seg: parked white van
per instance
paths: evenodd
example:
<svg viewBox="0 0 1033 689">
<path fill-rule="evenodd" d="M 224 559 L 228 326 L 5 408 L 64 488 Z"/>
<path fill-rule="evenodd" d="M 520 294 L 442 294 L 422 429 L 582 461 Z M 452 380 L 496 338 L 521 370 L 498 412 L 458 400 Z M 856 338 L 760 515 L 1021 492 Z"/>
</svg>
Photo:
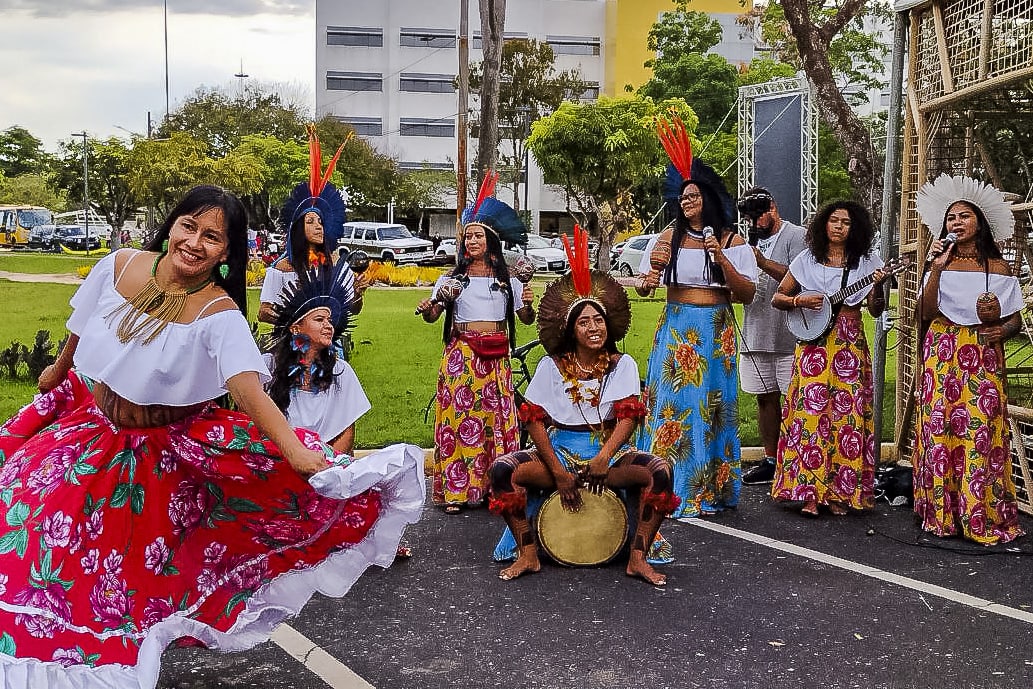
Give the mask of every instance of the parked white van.
<svg viewBox="0 0 1033 689">
<path fill-rule="evenodd" d="M 373 222 L 356 221 L 345 223 L 342 235 L 338 243 L 338 247 L 346 247 L 349 251 L 358 250 L 364 251 L 374 260 L 399 263 L 414 263 L 434 260 L 433 243 L 430 241 L 414 237 L 404 225 Z"/>
</svg>

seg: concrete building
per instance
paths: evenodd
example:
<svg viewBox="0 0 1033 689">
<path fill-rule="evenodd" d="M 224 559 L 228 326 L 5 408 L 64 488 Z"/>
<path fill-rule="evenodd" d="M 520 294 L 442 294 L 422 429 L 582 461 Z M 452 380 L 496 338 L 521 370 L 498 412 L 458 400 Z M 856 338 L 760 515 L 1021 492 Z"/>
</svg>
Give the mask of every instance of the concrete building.
<svg viewBox="0 0 1033 689">
<path fill-rule="evenodd" d="M 316 114 L 332 114 L 355 128 L 375 149 L 397 160 L 402 168 L 454 170 L 457 147 L 458 102 L 453 84 L 458 72 L 458 40 L 460 4 L 457 0 L 316 0 Z M 624 94 L 625 86 L 638 87 L 651 76 L 643 63 L 652 57 L 646 47 L 647 31 L 663 12 L 674 8 L 672 0 L 507 0 L 506 38 L 531 38 L 549 43 L 555 52 L 557 70 L 578 68 L 590 87 L 584 97 L 593 98 L 602 93 L 613 96 Z M 749 62 L 753 53 L 752 39 L 741 39 L 733 18 L 744 11 L 737 0 L 695 0 L 690 9 L 709 12 L 725 26 L 724 41 L 716 51 L 734 62 Z M 549 228 L 567 206 L 563 192 L 545 185 L 532 157 L 529 164 L 527 205 L 533 212 L 533 231 L 539 230 L 542 213 L 550 218 Z M 450 207 L 429 214 L 431 235 L 447 236 L 454 233 L 454 197 Z M 470 62 L 480 62 L 480 24 L 477 0 L 469 0 Z M 471 139 L 469 161 L 475 160 L 476 139 Z"/>
</svg>

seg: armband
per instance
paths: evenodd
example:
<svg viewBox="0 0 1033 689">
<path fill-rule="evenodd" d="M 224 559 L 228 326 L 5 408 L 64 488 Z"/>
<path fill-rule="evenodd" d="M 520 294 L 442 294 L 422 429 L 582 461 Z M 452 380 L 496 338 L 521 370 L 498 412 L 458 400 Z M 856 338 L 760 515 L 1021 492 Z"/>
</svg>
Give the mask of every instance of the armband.
<svg viewBox="0 0 1033 689">
<path fill-rule="evenodd" d="M 671 514 L 678 508 L 681 503 L 681 498 L 672 492 L 663 492 L 661 493 L 648 493 L 641 499 L 644 503 L 662 514 L 667 515 Z"/>
<path fill-rule="evenodd" d="M 544 408 L 538 405 L 529 402 L 525 402 L 520 405 L 518 416 L 520 422 L 525 424 L 533 422 L 544 422 L 548 416 Z"/>
<path fill-rule="evenodd" d="M 491 513 L 498 515 L 523 513 L 526 507 L 526 492 L 509 491 L 490 496 L 488 508 Z"/>
<path fill-rule="evenodd" d="M 647 412 L 645 405 L 639 397 L 631 397 L 626 399 L 615 402 L 613 408 L 615 415 L 618 420 L 624 419 L 639 420 L 645 417 Z"/>
</svg>

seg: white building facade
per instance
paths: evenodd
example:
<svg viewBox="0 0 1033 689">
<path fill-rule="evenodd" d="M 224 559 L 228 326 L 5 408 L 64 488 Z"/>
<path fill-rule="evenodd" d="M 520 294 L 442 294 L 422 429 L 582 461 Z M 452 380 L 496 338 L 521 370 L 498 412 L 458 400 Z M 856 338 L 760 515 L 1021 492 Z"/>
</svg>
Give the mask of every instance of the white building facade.
<svg viewBox="0 0 1033 689">
<path fill-rule="evenodd" d="M 330 114 L 350 125 L 378 151 L 397 160 L 401 168 L 454 170 L 457 155 L 458 99 L 454 84 L 458 71 L 459 2 L 435 0 L 316 0 L 316 111 L 319 116 Z M 606 0 L 508 0 L 505 37 L 510 38 L 531 38 L 550 43 L 556 55 L 556 70 L 579 68 L 583 79 L 594 85 L 587 95 L 597 96 L 604 69 L 601 46 L 605 38 Z M 562 211 L 566 204 L 562 194 L 542 184 L 541 175 L 531 156 L 528 174 L 527 207 L 539 211 Z M 470 62 L 480 62 L 480 21 L 477 0 L 469 0 Z M 453 211 L 431 214 L 430 234 L 443 236 L 454 234 L 454 198 L 449 199 Z M 468 161 L 471 165 L 476 159 L 476 139 L 470 139 Z M 501 187 L 496 195 L 510 203 Z M 532 231 L 538 231 L 536 211 Z"/>
</svg>

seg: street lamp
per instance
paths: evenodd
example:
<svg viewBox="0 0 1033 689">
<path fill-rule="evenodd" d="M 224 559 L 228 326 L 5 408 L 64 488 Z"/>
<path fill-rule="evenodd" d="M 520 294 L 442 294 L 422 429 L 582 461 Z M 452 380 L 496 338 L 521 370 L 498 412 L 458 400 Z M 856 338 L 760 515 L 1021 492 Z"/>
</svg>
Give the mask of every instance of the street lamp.
<svg viewBox="0 0 1033 689">
<path fill-rule="evenodd" d="M 81 136 L 83 139 L 83 174 L 84 192 L 83 199 L 85 239 L 87 255 L 89 255 L 89 204 L 88 181 L 88 133 L 84 131 L 81 133 L 74 133 L 70 136 L 77 137 Z"/>
<path fill-rule="evenodd" d="M 233 75 L 235 77 L 239 79 L 238 97 L 243 98 L 244 80 L 250 76 L 244 72 L 242 58 L 241 59 L 240 64 L 240 68 L 239 72 Z"/>
</svg>

